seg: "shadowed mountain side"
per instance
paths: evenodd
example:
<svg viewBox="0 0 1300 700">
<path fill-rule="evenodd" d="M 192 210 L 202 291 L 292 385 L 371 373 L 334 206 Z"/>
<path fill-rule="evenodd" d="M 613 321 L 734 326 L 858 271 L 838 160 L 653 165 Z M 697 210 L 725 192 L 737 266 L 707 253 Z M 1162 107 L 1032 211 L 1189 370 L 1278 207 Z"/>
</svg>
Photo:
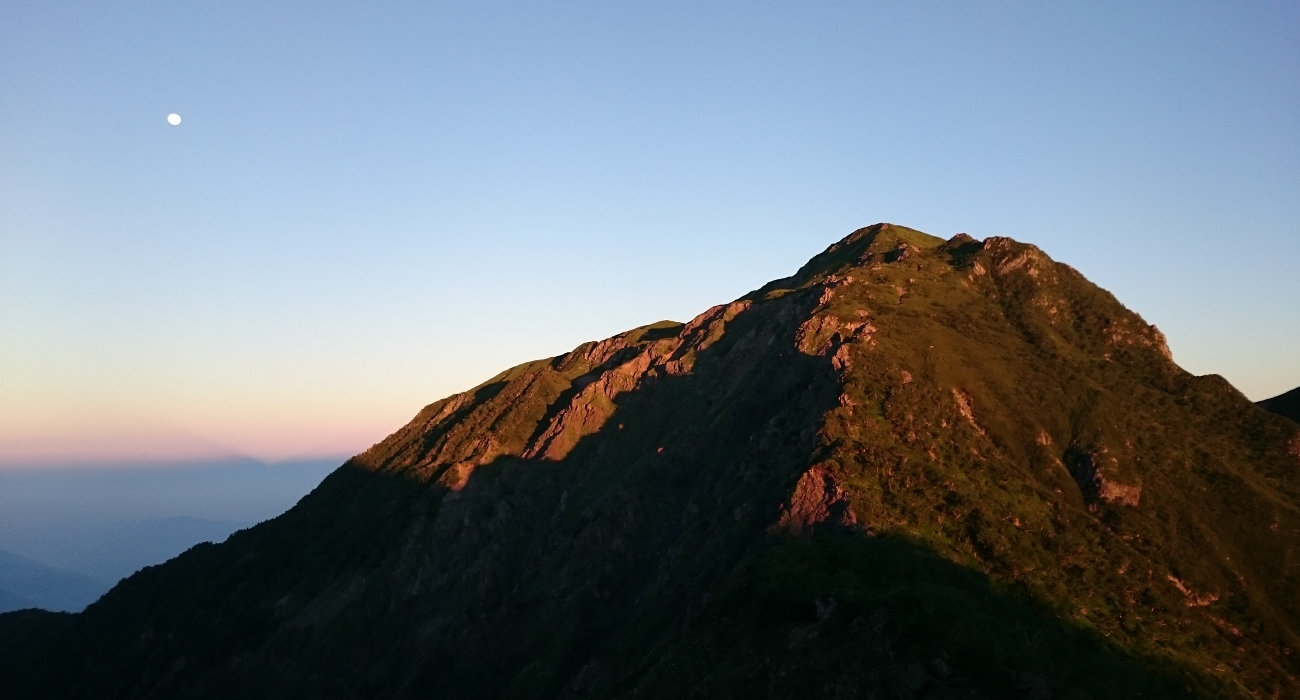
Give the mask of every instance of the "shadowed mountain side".
<svg viewBox="0 0 1300 700">
<path fill-rule="evenodd" d="M 1140 697 L 1297 695 L 1297 546 L 1300 536 L 1297 426 L 1259 410 L 1219 377 L 1192 378 L 1171 362 L 1158 332 L 1066 266 L 1007 239 L 941 241 L 901 227 L 878 225 L 853 233 L 790 277 L 684 324 L 657 324 L 506 371 L 478 388 L 431 404 L 401 430 L 334 473 L 288 513 L 215 545 L 203 545 L 129 578 L 79 616 L 21 613 L 0 616 L 0 687 L 7 697 L 548 697 L 581 698 L 713 696 L 802 697 Z"/>
<path fill-rule="evenodd" d="M 1271 412 L 1285 417 L 1300 425 L 1300 387 L 1277 396 L 1258 402 L 1259 406 Z"/>
<path fill-rule="evenodd" d="M 399 691 L 492 695 L 516 686 L 524 696 L 555 694 L 619 628 L 643 598 L 674 606 L 723 574 L 768 523 L 813 448 L 817 419 L 835 400 L 833 376 L 823 360 L 797 354 L 792 345 L 798 317 L 781 306 L 732 320 L 762 347 L 780 341 L 785 353 L 746 353 L 734 340 L 673 360 L 709 364 L 713 371 L 645 377 L 639 387 L 620 394 L 617 408 L 579 440 L 563 432 L 535 436 L 540 419 L 561 416 L 556 403 L 593 384 L 593 375 L 642 348 L 612 343 L 518 368 L 468 395 L 432 406 L 413 422 L 421 439 L 409 442 L 401 432 L 332 475 L 298 507 L 265 525 L 234 535 L 225 546 L 199 546 L 166 566 L 151 568 L 127 580 L 84 614 L 66 639 L 93 640 L 89 648 L 68 647 L 66 659 L 103 657 L 100 673 L 71 674 L 87 684 L 62 691 L 75 694 L 93 687 L 159 687 L 177 695 L 184 688 L 210 688 L 213 695 L 331 694 L 341 683 L 383 695 Z M 243 658 L 237 669 L 193 663 L 169 678 L 175 658 L 227 658 Z M 429 452 L 456 452 L 458 439 L 476 462 L 429 463 Z M 525 457 L 492 453 L 529 440 L 544 454 Z M 146 629 L 171 642 L 155 650 L 136 641 Z M 448 433 L 423 428 L 426 415 L 440 413 Z M 495 426 L 494 441 L 480 440 L 478 422 Z M 170 592 L 163 606 L 153 607 L 158 591 Z M 635 334 L 656 337 L 654 327 Z M 121 635 L 117 644 L 99 634 Z"/>
<path fill-rule="evenodd" d="M 720 697 L 945 698 L 1146 697 L 1192 697 L 1180 684 L 1111 649 L 1092 631 L 1065 623 L 985 577 L 930 553 L 925 546 L 895 537 L 862 538 L 825 534 L 801 538 L 779 537 L 741 561 L 710 597 L 689 613 L 685 628 L 657 648 L 625 649 L 623 655 L 584 670 L 588 685 L 594 680 L 621 687 L 620 696 L 643 698 L 705 698 Z M 609 667 L 633 669 L 617 679 L 600 677 Z"/>
<path fill-rule="evenodd" d="M 1067 688 L 1077 697 L 1191 697 L 1176 683 L 1109 647 L 1094 633 L 1063 622 L 981 575 L 937 557 L 915 543 L 893 538 L 864 538 L 835 532 L 803 538 L 755 536 L 745 557 L 717 562 L 698 557 L 670 565 L 610 568 L 609 555 L 583 560 L 590 550 L 576 545 L 559 571 L 541 571 L 523 596 L 473 587 L 531 566 L 523 547 L 482 554 L 471 572 L 449 572 L 452 585 L 428 591 L 419 607 L 407 608 L 418 596 L 394 590 L 396 580 L 351 581 L 348 605 L 338 604 L 339 589 L 311 576 L 302 581 L 250 579 L 239 551 L 201 544 L 167 567 L 151 567 L 114 595 L 114 611 L 78 616 L 26 610 L 0 619 L 0 656 L 44 663 L 6 677 L 6 697 L 394 697 L 807 697 L 857 697 L 860 692 L 890 693 L 882 697 L 1036 698 Z M 421 489 L 408 480 L 344 467 L 334 485 L 391 517 L 421 498 Z M 320 539 L 338 536 L 327 555 L 341 560 L 333 575 L 375 570 L 364 541 L 319 522 L 295 524 L 328 528 Z M 304 605 L 292 615 L 279 614 L 274 602 L 244 589 L 278 584 L 276 592 L 334 601 L 334 610 Z M 609 600 L 608 589 L 632 581 L 643 589 L 635 601 Z M 698 566 L 692 581 L 664 590 L 661 579 Z M 441 618 L 436 629 L 412 633 L 412 619 Z M 573 587 L 550 591 L 557 573 L 567 575 Z M 15 642 L 41 637 L 46 648 L 20 648 Z M 170 604 L 160 607 L 147 596 L 169 590 Z M 292 563 L 318 564 L 325 552 L 315 551 Z M 254 559 L 293 555 L 292 551 L 261 551 Z M 189 675 L 183 671 L 191 664 L 205 665 L 207 673 Z M 390 563 L 401 554 L 389 551 L 377 558 Z M 177 646 L 149 644 L 159 635 Z M 589 526 L 600 528 L 605 514 L 593 518 Z M 503 478 L 485 466 L 483 478 Z M 702 526 L 735 527 L 726 521 Z"/>
</svg>

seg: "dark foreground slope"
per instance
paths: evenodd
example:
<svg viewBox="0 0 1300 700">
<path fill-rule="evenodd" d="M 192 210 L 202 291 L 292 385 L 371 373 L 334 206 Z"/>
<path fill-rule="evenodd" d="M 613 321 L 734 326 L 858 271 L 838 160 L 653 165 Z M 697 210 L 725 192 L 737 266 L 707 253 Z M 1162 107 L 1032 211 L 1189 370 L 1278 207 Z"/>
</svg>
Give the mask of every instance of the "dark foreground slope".
<svg viewBox="0 0 1300 700">
<path fill-rule="evenodd" d="M 431 404 L 403 429 L 346 464 L 285 515 L 132 576 L 79 616 L 29 612 L 0 615 L 0 695 L 7 697 L 806 698 L 1299 697 L 1300 428 L 1253 405 L 1219 377 L 1191 377 L 1172 363 L 1159 333 L 1068 267 L 1009 239 L 940 239 L 882 224 L 854 233 L 788 277 L 683 325 L 660 323 L 509 370 L 474 390 Z"/>
</svg>

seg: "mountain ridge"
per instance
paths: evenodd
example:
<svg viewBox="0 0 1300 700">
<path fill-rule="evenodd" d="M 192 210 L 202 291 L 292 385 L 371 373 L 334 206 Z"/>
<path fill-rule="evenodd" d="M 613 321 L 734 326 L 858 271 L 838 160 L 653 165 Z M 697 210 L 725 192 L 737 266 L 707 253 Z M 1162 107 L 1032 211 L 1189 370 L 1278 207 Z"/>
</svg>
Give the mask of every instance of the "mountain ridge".
<svg viewBox="0 0 1300 700">
<path fill-rule="evenodd" d="M 1300 386 L 1280 395 L 1258 402 L 1259 406 L 1271 412 L 1285 417 L 1300 425 Z"/>
<path fill-rule="evenodd" d="M 1296 426 L 1253 405 L 1221 378 L 1189 376 L 1174 364 L 1161 333 L 1069 267 L 1011 239 L 936 238 L 902 227 L 881 223 L 852 233 L 786 277 L 681 324 L 657 323 L 507 370 L 475 388 L 428 405 L 405 427 L 348 462 L 281 517 L 136 574 L 78 616 L 0 615 L 0 672 L 15 697 L 76 696 L 107 688 L 117 697 L 278 697 L 679 697 L 695 695 L 961 697 L 1298 696 L 1295 544 L 1300 541 L 1300 438 Z M 37 670 L 14 682 L 18 662 Z"/>
<path fill-rule="evenodd" d="M 79 611 L 99 597 L 109 587 L 105 583 L 87 576 L 64 570 L 0 549 L 0 612 L 29 608 L 40 608 L 56 611 Z"/>
</svg>

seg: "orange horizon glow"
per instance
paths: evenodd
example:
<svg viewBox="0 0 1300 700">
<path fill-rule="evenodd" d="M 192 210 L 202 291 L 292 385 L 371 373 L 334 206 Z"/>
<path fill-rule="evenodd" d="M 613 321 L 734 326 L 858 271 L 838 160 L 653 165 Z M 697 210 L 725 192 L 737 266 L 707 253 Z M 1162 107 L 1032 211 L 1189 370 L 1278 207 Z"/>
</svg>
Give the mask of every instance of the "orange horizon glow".
<svg viewBox="0 0 1300 700">
<path fill-rule="evenodd" d="M 245 458 L 271 463 L 297 459 L 331 458 L 358 454 L 404 425 L 414 414 L 413 410 L 373 408 L 353 412 L 310 410 L 305 405 L 279 412 L 273 407 L 260 412 L 176 410 L 173 416 L 164 417 L 139 410 L 71 410 L 0 415 L 0 468 L 37 468 L 76 465 L 87 466 Z"/>
</svg>

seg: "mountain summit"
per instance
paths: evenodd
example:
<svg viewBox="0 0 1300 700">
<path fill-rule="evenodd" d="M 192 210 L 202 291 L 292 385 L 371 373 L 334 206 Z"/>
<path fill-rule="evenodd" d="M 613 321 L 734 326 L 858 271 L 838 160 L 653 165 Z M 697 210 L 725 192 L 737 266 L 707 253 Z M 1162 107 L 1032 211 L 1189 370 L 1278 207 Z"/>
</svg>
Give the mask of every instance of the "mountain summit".
<svg viewBox="0 0 1300 700">
<path fill-rule="evenodd" d="M 880 224 L 856 231 L 785 278 L 685 323 L 660 322 L 505 371 L 475 389 L 433 403 L 390 437 L 343 465 L 285 515 L 135 574 L 77 616 L 27 611 L 0 616 L 0 693 L 6 697 L 329 698 L 941 698 L 1300 697 L 1300 559 L 1300 428 L 1255 406 L 1219 376 L 1193 377 L 1174 364 L 1161 333 L 1073 270 L 1034 247 L 1004 238 L 942 240 L 899 226 Z"/>
</svg>

